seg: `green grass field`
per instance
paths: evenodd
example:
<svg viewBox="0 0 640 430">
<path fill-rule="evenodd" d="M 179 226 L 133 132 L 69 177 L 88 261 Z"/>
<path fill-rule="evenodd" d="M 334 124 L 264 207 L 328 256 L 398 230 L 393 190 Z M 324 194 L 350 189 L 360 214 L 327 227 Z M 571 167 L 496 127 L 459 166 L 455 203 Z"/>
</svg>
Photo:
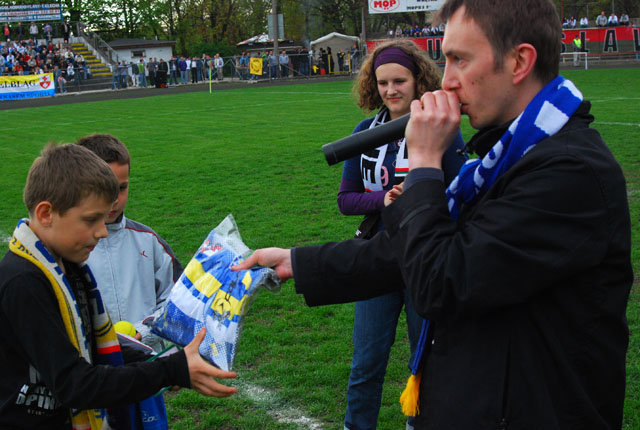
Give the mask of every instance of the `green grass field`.
<svg viewBox="0 0 640 430">
<path fill-rule="evenodd" d="M 350 82 L 327 82 L 275 87 L 256 86 L 241 90 L 208 92 L 2 111 L 0 150 L 0 243 L 4 249 L 18 218 L 26 216 L 21 197 L 28 167 L 47 141 L 69 142 L 92 132 L 112 133 L 126 143 L 132 155 L 131 188 L 127 215 L 154 228 L 170 243 L 184 266 L 210 230 L 230 212 L 234 215 L 245 243 L 253 249 L 267 246 L 289 247 L 350 238 L 361 219 L 339 215 L 336 202 L 342 167 L 326 165 L 320 146 L 348 134 L 365 115 L 353 104 Z M 239 394 L 227 400 L 209 399 L 187 390 L 166 395 L 171 429 L 253 429 L 342 428 L 351 353 L 353 304 L 308 308 L 288 282 L 279 294 L 261 292 L 247 315 L 235 367 Z M 574 81 L 593 105 L 594 127 L 599 130 L 621 164 L 627 177 L 633 233 L 633 263 L 636 274 L 640 266 L 640 226 L 640 69 L 571 70 L 563 74 Z M 390 360 L 379 421 L 379 429 L 405 428 L 397 399 L 406 380 L 408 352 L 405 323 L 401 321 Z M 627 365 L 627 390 L 624 429 L 640 429 L 640 290 L 635 282 L 627 310 L 631 337 Z M 462 129 L 466 141 L 473 133 L 466 122 Z"/>
</svg>

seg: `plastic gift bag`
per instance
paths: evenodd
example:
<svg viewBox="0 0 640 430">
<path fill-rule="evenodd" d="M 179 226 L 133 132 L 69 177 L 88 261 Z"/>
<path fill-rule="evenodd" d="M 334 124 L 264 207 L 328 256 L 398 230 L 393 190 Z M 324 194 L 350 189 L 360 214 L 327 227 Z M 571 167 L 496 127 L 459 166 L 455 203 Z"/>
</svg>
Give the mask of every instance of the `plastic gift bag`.
<svg viewBox="0 0 640 430">
<path fill-rule="evenodd" d="M 199 350 L 202 356 L 216 366 L 224 370 L 232 369 L 244 317 L 259 288 L 264 287 L 273 292 L 279 292 L 281 281 L 273 269 L 260 267 L 234 272 L 229 268 L 245 259 L 251 252 L 243 243 L 232 215 L 228 215 L 216 228 L 211 231 L 185 269 L 183 273 L 174 286 L 162 314 L 153 321 L 152 332 L 181 346 L 187 346 L 204 325 L 207 331 Z"/>
</svg>

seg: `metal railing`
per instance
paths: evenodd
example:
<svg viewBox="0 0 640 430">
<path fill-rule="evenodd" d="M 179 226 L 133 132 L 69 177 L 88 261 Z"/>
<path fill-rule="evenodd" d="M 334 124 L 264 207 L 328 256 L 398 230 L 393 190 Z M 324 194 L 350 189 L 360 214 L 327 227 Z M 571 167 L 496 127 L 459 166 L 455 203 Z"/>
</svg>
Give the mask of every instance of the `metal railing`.
<svg viewBox="0 0 640 430">
<path fill-rule="evenodd" d="M 119 62 L 119 57 L 116 51 L 112 48 L 97 34 L 95 32 L 87 31 L 87 25 L 83 22 L 77 22 L 76 25 L 77 31 L 76 36 L 83 38 L 87 44 L 91 46 L 96 52 L 99 55 L 109 64 L 114 64 Z"/>
</svg>

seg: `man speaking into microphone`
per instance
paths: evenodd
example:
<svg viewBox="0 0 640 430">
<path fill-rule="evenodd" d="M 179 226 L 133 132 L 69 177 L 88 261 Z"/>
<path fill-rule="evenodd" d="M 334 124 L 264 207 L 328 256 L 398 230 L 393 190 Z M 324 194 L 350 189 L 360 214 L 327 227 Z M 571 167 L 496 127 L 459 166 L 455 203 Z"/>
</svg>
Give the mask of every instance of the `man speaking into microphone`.
<svg viewBox="0 0 640 430">
<path fill-rule="evenodd" d="M 590 105 L 573 83 L 559 75 L 561 24 L 552 0 L 447 0 L 439 12 L 439 19 L 447 24 L 442 46 L 446 61 L 441 90 L 427 93 L 413 103 L 405 135 L 410 167 L 402 195 L 381 213 L 387 230 L 368 241 L 353 240 L 288 250 L 272 248 L 258 250 L 238 268 L 245 269 L 253 265 L 273 266 L 283 279 L 294 278 L 296 290 L 312 306 L 364 299 L 385 293 L 402 278 L 418 313 L 429 321 L 423 329 L 422 355 L 414 363 L 408 388 L 403 395 L 403 411 L 417 416 L 415 429 L 464 429 L 487 428 L 514 429 L 613 429 L 622 427 L 628 330 L 625 313 L 633 277 L 630 260 L 630 220 L 623 172 L 597 131 L 591 128 Z M 465 147 L 479 158 L 465 165 L 447 189 L 440 178 L 442 155 L 458 129 L 463 114 L 478 131 Z"/>
</svg>

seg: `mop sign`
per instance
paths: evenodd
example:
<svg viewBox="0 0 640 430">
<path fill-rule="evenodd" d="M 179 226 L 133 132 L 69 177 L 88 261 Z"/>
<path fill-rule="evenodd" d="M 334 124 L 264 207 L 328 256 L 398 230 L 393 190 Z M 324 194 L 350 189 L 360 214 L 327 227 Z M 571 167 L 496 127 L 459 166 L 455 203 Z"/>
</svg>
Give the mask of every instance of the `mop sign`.
<svg viewBox="0 0 640 430">
<path fill-rule="evenodd" d="M 233 215 L 229 215 L 209 234 L 187 266 L 172 290 L 168 301 L 161 316 L 154 321 L 152 331 L 156 334 L 182 346 L 187 345 L 204 326 L 207 330 L 205 338 L 201 344 L 199 351 L 202 356 L 216 366 L 227 371 L 232 369 L 234 359 L 244 317 L 259 288 L 264 287 L 273 292 L 279 291 L 281 280 L 272 268 L 257 268 L 235 272 L 229 268 L 241 262 L 251 253 L 241 240 Z"/>
</svg>

